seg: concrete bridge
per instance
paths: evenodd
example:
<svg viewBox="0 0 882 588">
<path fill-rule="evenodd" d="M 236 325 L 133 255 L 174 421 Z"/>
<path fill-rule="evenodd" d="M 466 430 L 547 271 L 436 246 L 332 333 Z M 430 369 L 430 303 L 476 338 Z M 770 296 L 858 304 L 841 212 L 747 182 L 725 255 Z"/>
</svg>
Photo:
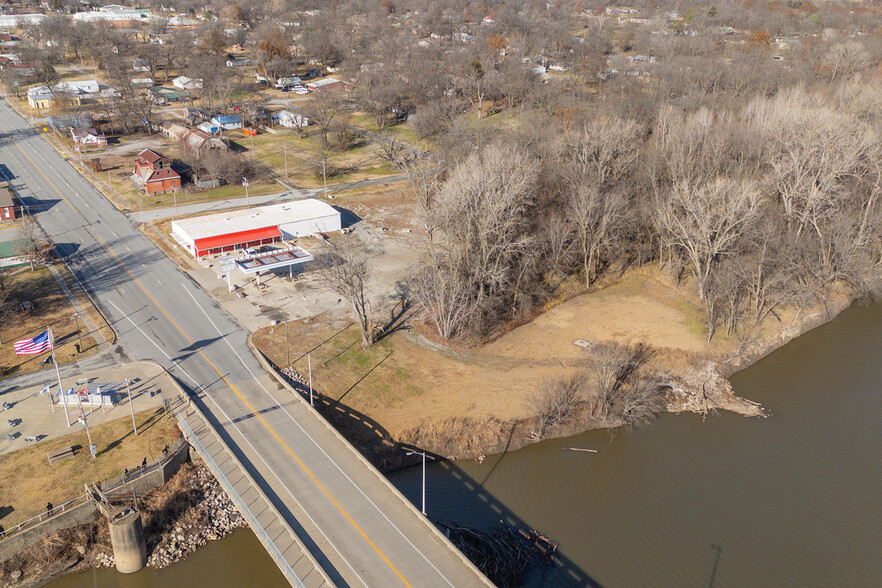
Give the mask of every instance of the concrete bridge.
<svg viewBox="0 0 882 588">
<path fill-rule="evenodd" d="M 114 350 L 120 362 L 142 359 L 160 362 L 187 388 L 196 410 L 182 417 L 182 426 L 240 503 L 246 517 L 290 581 L 297 586 L 488 586 L 492 585 L 444 537 L 310 407 L 269 375 L 247 346 L 247 333 L 70 165 L 5 102 L 0 102 L 0 161 L 12 174 L 12 185 L 24 203 L 39 211 L 35 218 L 54 241 L 56 250 L 119 334 Z"/>
</svg>

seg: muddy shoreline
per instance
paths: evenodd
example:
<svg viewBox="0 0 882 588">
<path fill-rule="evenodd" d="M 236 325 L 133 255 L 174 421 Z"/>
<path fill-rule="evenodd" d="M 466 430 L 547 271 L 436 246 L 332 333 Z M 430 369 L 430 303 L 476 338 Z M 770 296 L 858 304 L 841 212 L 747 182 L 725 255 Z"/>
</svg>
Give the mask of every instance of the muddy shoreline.
<svg viewBox="0 0 882 588">
<path fill-rule="evenodd" d="M 622 426 L 622 421 L 602 420 L 593 417 L 586 402 L 578 406 L 568 421 L 547 429 L 541 437 L 535 435 L 536 417 L 509 421 L 492 418 L 453 417 L 440 421 L 419 423 L 396 438 L 374 434 L 366 435 L 345 415 L 344 405 L 313 391 L 322 402 L 316 402 L 316 409 L 379 470 L 386 473 L 415 464 L 414 458 L 405 456 L 401 448 L 416 447 L 429 452 L 437 458 L 455 460 L 482 459 L 486 456 L 512 451 L 546 440 L 570 437 L 594 430 L 613 430 Z M 655 375 L 670 388 L 666 396 L 666 412 L 675 413 L 691 412 L 704 415 L 723 410 L 753 418 L 769 416 L 761 405 L 734 393 L 729 378 L 734 374 L 749 367 L 801 335 L 829 322 L 855 302 L 853 298 L 845 298 L 805 313 L 797 323 L 782 326 L 775 334 L 746 342 L 736 357 L 725 359 L 692 358 L 686 370 L 662 371 Z M 277 376 L 306 397 L 306 379 L 294 369 L 284 374 L 276 372 Z"/>
</svg>

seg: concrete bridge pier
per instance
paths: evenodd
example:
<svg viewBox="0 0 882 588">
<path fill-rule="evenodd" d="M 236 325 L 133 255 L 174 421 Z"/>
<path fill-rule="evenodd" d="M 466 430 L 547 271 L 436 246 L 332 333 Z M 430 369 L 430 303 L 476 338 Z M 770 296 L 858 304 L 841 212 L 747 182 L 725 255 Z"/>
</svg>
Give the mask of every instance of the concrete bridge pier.
<svg viewBox="0 0 882 588">
<path fill-rule="evenodd" d="M 122 573 L 133 573 L 143 568 L 147 561 L 147 552 L 141 516 L 138 510 L 128 507 L 111 516 L 109 521 L 110 535 L 116 569 Z"/>
</svg>

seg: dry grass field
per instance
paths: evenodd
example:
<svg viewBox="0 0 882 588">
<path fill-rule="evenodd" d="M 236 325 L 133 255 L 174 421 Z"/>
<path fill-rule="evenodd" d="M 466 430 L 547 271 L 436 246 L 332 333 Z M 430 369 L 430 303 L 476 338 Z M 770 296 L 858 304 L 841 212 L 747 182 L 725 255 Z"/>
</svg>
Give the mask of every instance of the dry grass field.
<svg viewBox="0 0 882 588">
<path fill-rule="evenodd" d="M 163 447 L 170 444 L 180 436 L 175 419 L 160 408 L 136 414 L 139 436 L 133 436 L 131 418 L 125 417 L 89 429 L 93 443 L 97 445 L 98 455 L 93 459 L 88 450 L 87 435 L 77 424 L 71 428 L 76 431 L 68 435 L 40 442 L 34 446 L 0 456 L 0 523 L 7 528 L 44 511 L 47 501 L 59 505 L 83 493 L 84 485 L 119 475 L 124 469 L 138 467 L 144 458 L 151 461 L 160 457 Z M 46 454 L 72 446 L 76 455 L 72 458 L 50 466 Z"/>
</svg>

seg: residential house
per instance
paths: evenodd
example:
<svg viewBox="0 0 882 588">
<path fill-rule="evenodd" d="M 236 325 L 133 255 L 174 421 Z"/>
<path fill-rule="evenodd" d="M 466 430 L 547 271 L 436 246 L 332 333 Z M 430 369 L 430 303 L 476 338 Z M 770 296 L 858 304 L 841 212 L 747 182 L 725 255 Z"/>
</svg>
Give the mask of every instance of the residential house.
<svg viewBox="0 0 882 588">
<path fill-rule="evenodd" d="M 321 80 L 313 81 L 306 84 L 306 87 L 311 91 L 343 91 L 348 90 L 350 86 L 348 83 L 332 77 L 328 77 Z"/>
<path fill-rule="evenodd" d="M 180 76 L 172 79 L 172 85 L 177 88 L 183 90 L 188 90 L 201 89 L 203 86 L 203 80 L 190 78 L 186 76 Z"/>
<path fill-rule="evenodd" d="M 216 134 L 221 131 L 219 126 L 209 121 L 204 121 L 197 126 L 198 129 L 210 135 Z"/>
<path fill-rule="evenodd" d="M 15 203 L 15 195 L 7 181 L 0 181 L 0 220 L 13 220 L 16 218 Z"/>
<path fill-rule="evenodd" d="M 196 152 L 200 157 L 205 151 L 213 149 L 222 150 L 228 150 L 227 146 L 221 139 L 211 136 L 203 130 L 190 128 L 175 122 L 165 122 L 160 125 L 160 131 L 174 141 L 181 143 L 185 147 Z"/>
<path fill-rule="evenodd" d="M 136 158 L 134 171 L 131 179 L 148 194 L 163 193 L 181 188 L 181 177 L 171 166 L 171 161 L 162 155 L 150 149 L 145 149 Z"/>
<path fill-rule="evenodd" d="M 44 85 L 28 89 L 27 94 L 29 104 L 32 109 L 39 109 L 51 107 L 57 99 L 63 98 L 80 105 L 84 99 L 92 99 L 119 95 L 118 90 L 101 84 L 95 80 L 84 80 L 82 81 L 62 81 L 50 87 Z"/>
<path fill-rule="evenodd" d="M 273 123 L 278 124 L 286 128 L 303 128 L 309 124 L 308 118 L 300 114 L 293 113 L 287 110 L 282 110 L 272 116 Z"/>
<path fill-rule="evenodd" d="M 252 60 L 243 58 L 238 58 L 236 59 L 230 59 L 226 61 L 226 67 L 240 67 L 252 65 Z"/>
<path fill-rule="evenodd" d="M 76 128 L 71 128 L 71 133 L 74 143 L 79 146 L 107 146 L 107 141 L 106 137 L 103 133 L 99 133 L 94 127 L 78 127 Z"/>
<path fill-rule="evenodd" d="M 187 100 L 190 94 L 186 91 L 176 90 L 160 86 L 154 86 L 148 89 L 148 91 L 152 97 L 153 101 L 158 104 L 164 104 L 170 102 L 183 102 Z"/>
<path fill-rule="evenodd" d="M 85 112 L 80 112 L 70 115 L 54 115 L 48 117 L 49 127 L 54 130 L 65 131 L 68 129 L 80 127 L 89 127 L 93 126 L 92 114 Z"/>
<path fill-rule="evenodd" d="M 220 115 L 212 118 L 210 122 L 218 126 L 220 129 L 225 130 L 241 129 L 243 126 L 241 117 L 234 115 Z"/>
</svg>

